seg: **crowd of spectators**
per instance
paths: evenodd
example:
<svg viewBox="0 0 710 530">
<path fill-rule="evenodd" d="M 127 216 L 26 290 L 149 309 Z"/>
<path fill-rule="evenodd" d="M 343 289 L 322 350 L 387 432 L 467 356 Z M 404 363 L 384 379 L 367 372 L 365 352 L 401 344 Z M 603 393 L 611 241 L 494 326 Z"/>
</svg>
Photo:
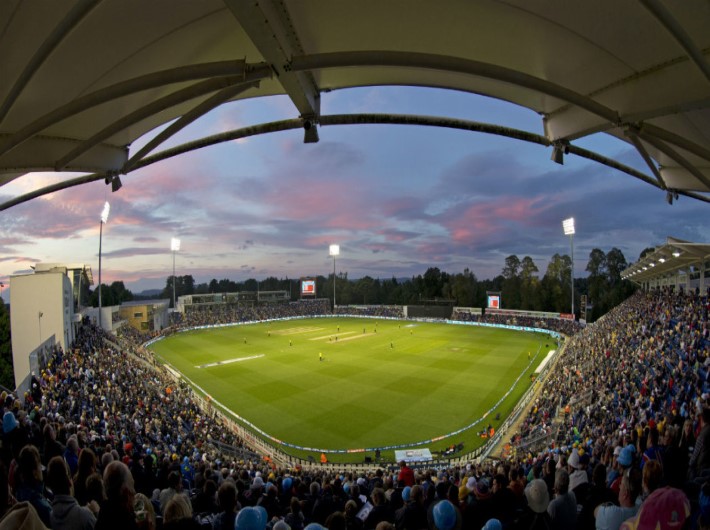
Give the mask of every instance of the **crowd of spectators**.
<svg viewBox="0 0 710 530">
<path fill-rule="evenodd" d="M 370 317 L 399 318 L 404 318 L 404 311 L 403 306 L 391 305 L 361 305 L 348 305 L 344 306 L 337 306 L 333 314 L 340 315 L 346 315 Z"/>
<path fill-rule="evenodd" d="M 584 328 L 578 321 L 569 319 L 557 318 L 545 318 L 519 315 L 513 316 L 512 315 L 488 313 L 484 314 L 476 314 L 465 311 L 461 311 L 455 310 L 452 316 L 452 320 L 467 322 L 475 322 L 537 328 L 555 331 L 570 336 L 575 334 Z"/>
<path fill-rule="evenodd" d="M 190 327 L 241 322 L 259 321 L 282 318 L 290 318 L 302 316 L 313 316 L 331 314 L 329 299 L 306 299 L 285 303 L 259 304 L 209 304 L 188 306 L 179 324 L 183 327 Z"/>
<path fill-rule="evenodd" d="M 198 409 L 190 390 L 140 358 L 91 325 L 84 325 L 73 347 L 65 353 L 57 348 L 43 372 L 33 375 L 31 389 L 23 402 L 7 392 L 2 396 L 3 430 L 0 463 L 0 528 L 19 528 L 22 521 L 34 520 L 35 528 L 200 528 L 256 530 L 312 530 L 450 530 L 564 528 L 709 528 L 710 520 L 710 402 L 710 333 L 707 296 L 667 292 L 636 294 L 601 320 L 573 336 L 555 365 L 517 439 L 521 441 L 557 422 L 561 437 L 535 453 L 520 449 L 506 461 L 471 462 L 443 469 L 399 467 L 356 473 L 319 468 L 281 468 L 266 460 L 228 458 L 219 448 L 244 444 L 212 412 Z M 575 399 L 581 395 L 591 395 L 586 403 Z"/>
</svg>

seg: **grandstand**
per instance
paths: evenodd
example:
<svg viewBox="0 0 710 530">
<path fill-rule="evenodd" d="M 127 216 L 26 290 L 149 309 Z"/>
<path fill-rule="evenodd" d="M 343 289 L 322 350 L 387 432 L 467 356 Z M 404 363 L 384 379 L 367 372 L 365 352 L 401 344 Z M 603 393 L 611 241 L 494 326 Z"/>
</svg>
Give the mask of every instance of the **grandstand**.
<svg viewBox="0 0 710 530">
<path fill-rule="evenodd" d="M 450 482 L 464 484 L 471 476 L 478 480 L 492 480 L 501 457 L 504 468 L 516 470 L 516 476 L 529 476 L 550 456 L 564 463 L 571 451 L 582 452 L 592 465 L 606 465 L 610 472 L 615 468 L 615 447 L 634 446 L 634 459 L 641 463 L 649 452 L 648 431 L 663 430 L 661 458 L 680 458 L 681 470 L 676 463 L 664 461 L 663 482 L 698 496 L 686 478 L 703 472 L 692 453 L 673 453 L 671 447 L 692 445 L 687 428 L 698 417 L 710 389 L 704 361 L 710 358 L 710 329 L 707 293 L 661 290 L 636 294 L 597 323 L 577 330 L 558 359 L 551 363 L 548 376 L 527 399 L 530 407 L 522 407 L 520 419 L 497 432 L 488 451 L 475 454 L 451 454 L 451 458 L 412 465 L 418 481 L 426 482 L 432 468 L 435 476 L 447 476 Z M 58 345 L 36 380 L 38 386 L 20 403 L 5 395 L 6 413 L 27 418 L 21 411 L 35 412 L 32 419 L 15 427 L 22 430 L 41 423 L 54 426 L 63 444 L 76 435 L 81 445 L 103 458 L 108 445 L 135 470 L 149 453 L 157 469 L 175 458 L 186 461 L 205 478 L 213 474 L 253 482 L 253 473 L 273 474 L 272 482 L 317 480 L 322 484 L 354 485 L 360 475 L 366 482 L 359 486 L 368 492 L 379 481 L 397 491 L 396 477 L 390 486 L 392 460 L 348 465 L 293 459 L 274 450 L 250 432 L 222 417 L 208 400 L 197 396 L 174 372 L 162 370 L 142 344 L 140 335 L 112 337 L 85 321 L 73 349 L 64 353 Z M 309 301 L 281 306 L 290 315 L 326 312 L 328 305 Z M 265 308 L 250 307 L 249 319 L 264 315 Z M 111 374 L 111 387 L 102 385 L 98 378 L 103 373 Z M 134 393 L 134 381 L 147 381 L 141 393 Z M 501 447 L 501 453 L 482 458 L 494 447 Z M 376 312 L 378 308 L 359 308 L 363 313 Z M 345 472 L 353 479 L 338 479 L 338 474 Z M 549 319 L 549 323 L 566 323 L 564 319 Z M 76 399 L 62 399 L 69 391 Z"/>
</svg>

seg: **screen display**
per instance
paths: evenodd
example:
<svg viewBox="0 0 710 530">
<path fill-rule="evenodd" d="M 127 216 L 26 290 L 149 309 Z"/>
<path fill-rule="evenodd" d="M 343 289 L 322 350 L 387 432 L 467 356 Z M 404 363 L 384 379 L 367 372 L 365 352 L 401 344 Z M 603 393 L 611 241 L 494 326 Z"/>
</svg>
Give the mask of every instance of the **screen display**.
<svg viewBox="0 0 710 530">
<path fill-rule="evenodd" d="M 487 307 L 489 308 L 498 309 L 500 308 L 500 296 L 498 295 L 488 295 L 488 303 Z"/>
<path fill-rule="evenodd" d="M 312 278 L 308 280 L 301 280 L 301 296 L 315 296 L 316 292 L 316 282 Z"/>
</svg>

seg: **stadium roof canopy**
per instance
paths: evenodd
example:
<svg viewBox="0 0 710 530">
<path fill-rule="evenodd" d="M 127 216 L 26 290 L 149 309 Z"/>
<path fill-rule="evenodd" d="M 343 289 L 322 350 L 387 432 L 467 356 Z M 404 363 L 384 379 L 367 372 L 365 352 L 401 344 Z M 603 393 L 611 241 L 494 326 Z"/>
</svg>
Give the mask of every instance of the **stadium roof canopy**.
<svg viewBox="0 0 710 530">
<path fill-rule="evenodd" d="M 51 191 L 101 179 L 119 189 L 121 175 L 177 154 L 243 136 L 304 127 L 306 142 L 316 142 L 325 125 L 367 123 L 402 123 L 449 127 L 509 136 L 553 148 L 553 159 L 561 163 L 568 154 L 586 157 L 616 168 L 663 190 L 669 202 L 682 193 L 710 203 L 710 4 L 705 0 L 574 1 L 566 0 L 357 0 L 250 0 L 54 0 L 50 2 L 2 0 L 0 10 L 0 187 L 30 171 L 88 172 L 0 204 L 0 210 Z M 529 108 L 540 114 L 542 134 L 458 119 L 412 115 L 320 115 L 321 101 L 331 90 L 384 85 L 434 87 L 486 95 Z M 255 124 L 160 152 L 161 143 L 191 122 L 227 101 L 286 94 L 294 106 L 279 122 Z M 633 144 L 648 165 L 642 173 L 579 147 L 574 142 L 601 131 Z M 168 122 L 174 122 L 144 148 L 133 153 L 128 147 L 139 137 Z"/>
<path fill-rule="evenodd" d="M 699 272 L 705 263 L 710 262 L 710 243 L 693 243 L 668 236 L 666 244 L 657 248 L 623 271 L 621 277 L 635 282 L 639 284 L 682 272 L 687 273 L 692 271 Z"/>
</svg>

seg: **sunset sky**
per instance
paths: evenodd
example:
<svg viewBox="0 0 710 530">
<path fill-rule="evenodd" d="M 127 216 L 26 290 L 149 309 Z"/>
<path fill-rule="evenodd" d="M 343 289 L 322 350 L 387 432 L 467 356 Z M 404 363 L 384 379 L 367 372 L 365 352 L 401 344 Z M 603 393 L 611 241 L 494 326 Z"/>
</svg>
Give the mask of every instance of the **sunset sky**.
<svg viewBox="0 0 710 530">
<path fill-rule="evenodd" d="M 226 278 L 237 280 L 327 275 L 333 268 L 327 245 L 337 242 L 342 247 L 336 269 L 354 279 L 367 275 L 377 278 L 412 277 L 432 266 L 453 274 L 469 267 L 481 280 L 499 274 L 508 255 L 532 256 L 542 276 L 553 253 L 569 254 L 569 239 L 562 234 L 561 219 L 575 216 L 575 276 L 582 277 L 591 248 L 621 248 L 628 261 L 635 261 L 643 248 L 664 243 L 667 236 L 700 242 L 710 242 L 710 205 L 684 197 L 669 207 L 663 192 L 625 174 L 570 155 L 561 167 L 550 160 L 551 150 L 511 139 L 447 129 L 389 125 L 321 127 L 318 144 L 303 144 L 303 132 L 298 130 L 259 136 L 210 147 L 122 176 L 123 188 L 115 194 L 103 181 L 59 192 L 0 212 L 0 277 L 6 302 L 9 276 L 28 269 L 37 262 L 87 263 L 98 278 L 99 220 L 104 201 L 109 200 L 112 210 L 103 234 L 103 283 L 122 279 L 133 292 L 163 287 L 172 270 L 171 237 L 178 237 L 183 245 L 176 258 L 176 274 L 192 274 L 197 282 Z M 488 98 L 451 91 L 398 87 L 343 90 L 323 95 L 321 114 L 386 112 L 444 116 L 500 124 L 542 134 L 542 119 L 531 111 Z M 170 145 L 248 125 L 298 116 L 287 97 L 234 102 L 214 111 L 184 130 Z M 632 146 L 604 135 L 576 143 L 649 173 Z M 58 180 L 57 174 L 37 173 L 20 178 L 0 190 L 2 201 Z M 131 147 L 136 151 L 146 139 Z"/>
</svg>

